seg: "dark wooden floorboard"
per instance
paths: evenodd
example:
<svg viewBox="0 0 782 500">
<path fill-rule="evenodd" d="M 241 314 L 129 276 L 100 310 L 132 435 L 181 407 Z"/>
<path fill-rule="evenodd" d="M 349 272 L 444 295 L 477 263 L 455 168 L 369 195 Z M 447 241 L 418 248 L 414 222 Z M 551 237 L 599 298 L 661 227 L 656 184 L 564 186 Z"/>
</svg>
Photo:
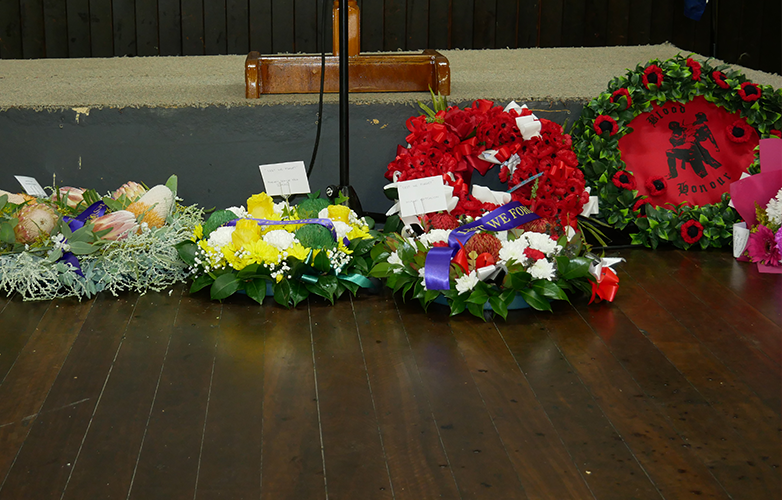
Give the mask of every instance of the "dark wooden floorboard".
<svg viewBox="0 0 782 500">
<path fill-rule="evenodd" d="M 494 323 L 486 323 L 472 316 L 461 316 L 451 320 L 452 331 L 474 381 L 491 415 L 496 428 L 529 498 L 588 498 L 592 496 L 579 470 L 544 410 L 504 342 Z"/>
<path fill-rule="evenodd" d="M 73 467 L 63 498 L 79 500 L 87 498 L 127 498 L 129 491 L 150 412 L 158 386 L 162 366 L 165 359 L 182 292 L 184 287 L 174 288 L 174 293 L 146 294 L 139 299 L 101 398 Z"/>
<path fill-rule="evenodd" d="M 0 386 L 0 468 L 0 476 L 4 482 L 39 413 L 82 326 L 88 315 L 93 304 L 93 299 L 82 302 L 70 299 L 60 299 L 52 302 L 22 350 Z"/>
<path fill-rule="evenodd" d="M 301 304 L 296 309 L 286 310 L 272 304 L 267 304 L 270 324 L 265 331 L 265 341 L 263 409 L 263 427 L 262 500 L 289 500 L 325 498 L 324 468 L 321 450 L 321 441 L 315 384 L 309 313 L 306 304 Z"/>
<path fill-rule="evenodd" d="M 379 428 L 382 436 L 385 454 L 396 500 L 414 500 L 434 498 L 459 498 L 453 474 L 449 467 L 425 392 L 423 381 L 390 292 L 386 291 L 382 295 L 360 297 L 353 299 L 355 314 L 373 397 Z"/>
<path fill-rule="evenodd" d="M 496 322 L 502 337 L 553 425 L 596 498 L 622 500 L 630 497 L 638 499 L 661 499 L 660 494 L 619 432 L 579 377 L 552 339 L 540 318 L 529 310 L 510 311 L 507 322 Z"/>
<path fill-rule="evenodd" d="M 585 304 L 578 307 L 579 313 L 600 336 L 605 345 L 624 368 L 635 380 L 642 391 L 632 396 L 653 402 L 659 412 L 665 416 L 674 430 L 733 498 L 767 498 L 780 488 L 779 479 L 771 464 L 765 463 L 760 458 L 778 455 L 780 440 L 773 440 L 773 421 L 759 421 L 754 414 L 745 419 L 745 423 L 760 425 L 756 431 L 766 435 L 766 443 L 753 439 L 758 451 L 748 449 L 749 430 L 743 425 L 746 434 L 743 438 L 732 424 L 733 418 L 714 407 L 732 401 L 728 386 L 725 397 L 713 391 L 722 382 L 724 367 L 708 361 L 699 351 L 699 343 L 691 341 L 688 346 L 686 332 L 676 332 L 676 323 L 666 324 L 665 317 L 653 308 L 649 297 L 640 290 L 631 288 L 611 307 L 591 307 Z M 676 360 L 684 366 L 677 368 L 652 343 L 660 331 L 672 342 L 677 342 Z M 640 330 L 623 312 L 624 306 L 632 312 L 632 317 L 651 330 Z M 705 391 L 710 389 L 711 401 L 700 392 L 701 387 Z M 680 339 L 670 339 L 679 333 Z"/>
<path fill-rule="evenodd" d="M 223 304 L 219 325 L 219 334 L 205 428 L 196 499 L 228 499 L 235 500 L 260 498 L 262 451 L 264 362 L 265 352 L 265 330 L 272 325 L 267 312 L 270 307 L 262 307 L 245 296 L 232 298 Z"/>
<path fill-rule="evenodd" d="M 672 286 L 667 274 L 660 272 L 661 266 L 665 265 L 665 258 L 660 259 L 656 256 L 636 251 L 627 254 L 628 261 L 621 268 L 632 281 L 626 282 L 629 287 L 638 286 L 651 296 L 665 311 L 660 313 L 670 315 L 681 327 L 671 326 L 685 336 L 690 335 L 694 337 L 723 364 L 757 395 L 779 416 L 782 405 L 782 392 L 780 388 L 780 369 L 778 364 L 759 349 L 741 330 L 737 330 L 728 325 L 696 296 L 681 287 Z M 676 356 L 679 345 L 675 342 L 670 344 L 661 339 L 655 342 L 661 349 L 670 345 L 670 356 Z M 751 398 L 753 394 L 745 394 L 739 391 L 743 397 Z M 678 259 L 678 253 L 670 255 Z M 650 318 L 650 322 L 655 322 L 657 318 Z M 682 332 L 682 327 L 687 330 Z"/>
<path fill-rule="evenodd" d="M 592 394 L 621 437 L 627 444 L 663 496 L 675 496 L 677 492 L 689 492 L 700 497 L 711 498 L 730 498 L 693 451 L 691 445 L 685 441 L 662 413 L 655 403 L 650 400 L 639 385 L 612 354 L 602 340 L 617 334 L 616 327 L 611 325 L 597 336 L 589 327 L 567 304 L 557 304 L 554 308 L 554 314 L 544 313 L 537 314 L 562 353 Z M 600 304 L 594 308 L 612 310 L 612 304 Z"/>
<path fill-rule="evenodd" d="M 782 498 L 782 393 L 780 311 L 782 276 L 758 273 L 754 265 L 735 262 L 728 251 L 631 250 L 620 252 L 628 261 L 617 266 L 621 287 L 615 303 L 587 304 L 584 298 L 554 305 L 553 314 L 522 310 L 486 322 L 468 315 L 451 318 L 444 306 L 432 305 L 429 312 L 386 291 L 341 298 L 334 307 L 315 297 L 289 311 L 269 300 L 261 307 L 243 295 L 212 303 L 207 293 L 187 294 L 184 284 L 162 293 L 100 297 L 84 301 L 23 302 L 18 296 L 0 299 L 0 499 L 247 499 L 282 500 L 360 498 L 416 499 L 565 499 Z"/>
<path fill-rule="evenodd" d="M 324 300 L 310 300 L 310 325 L 312 329 L 320 415 L 325 461 L 328 492 L 330 498 L 392 499 L 392 491 L 367 374 L 351 302 L 347 296 L 332 306 Z"/>
<path fill-rule="evenodd" d="M 113 362 L 138 299 L 138 295 L 130 295 L 119 298 L 101 295 L 95 301 L 95 310 L 87 317 L 53 386 L 0 492 L 0 498 L 7 499 L 29 498 L 34 499 L 60 498 L 97 404 Z"/>
<path fill-rule="evenodd" d="M 498 498 L 515 499 L 528 498 L 516 471 L 492 421 L 491 416 L 471 376 L 469 367 L 462 358 L 450 328 L 447 312 L 442 307 L 432 306 L 428 313 L 424 312 L 417 303 L 398 304 L 404 325 L 420 371 L 447 456 L 462 499 Z"/>
</svg>

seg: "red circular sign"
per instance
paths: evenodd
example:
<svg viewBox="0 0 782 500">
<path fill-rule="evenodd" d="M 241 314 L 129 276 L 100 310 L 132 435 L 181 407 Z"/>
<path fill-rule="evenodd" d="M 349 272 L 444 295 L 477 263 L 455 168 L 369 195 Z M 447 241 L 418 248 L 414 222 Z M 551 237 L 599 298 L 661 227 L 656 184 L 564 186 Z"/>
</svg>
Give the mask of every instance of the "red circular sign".
<svg viewBox="0 0 782 500">
<path fill-rule="evenodd" d="M 754 160 L 754 149 L 758 146 L 759 138 L 757 133 L 738 112 L 730 113 L 723 108 L 707 101 L 701 95 L 686 103 L 666 102 L 661 105 L 653 104 L 652 111 L 639 114 L 627 125 L 634 131 L 620 138 L 619 143 L 622 159 L 636 178 L 639 195 L 649 195 L 648 202 L 655 207 L 668 203 L 679 204 L 683 202 L 700 206 L 718 203 L 723 193 L 728 192 L 730 183 L 738 179 Z"/>
</svg>

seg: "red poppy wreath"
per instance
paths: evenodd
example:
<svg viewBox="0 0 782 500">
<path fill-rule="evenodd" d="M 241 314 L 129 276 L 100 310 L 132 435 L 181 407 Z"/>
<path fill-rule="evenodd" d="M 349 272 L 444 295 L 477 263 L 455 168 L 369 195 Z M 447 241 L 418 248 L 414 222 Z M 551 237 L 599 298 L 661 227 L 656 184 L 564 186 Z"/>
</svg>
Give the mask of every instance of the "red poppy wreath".
<svg viewBox="0 0 782 500">
<path fill-rule="evenodd" d="M 606 91 L 586 105 L 572 131 L 573 147 L 583 168 L 586 183 L 600 199 L 600 218 L 621 230 L 631 225 L 637 232 L 631 234 L 632 242 L 655 248 L 661 243 L 669 242 L 680 248 L 720 246 L 731 244 L 733 223 L 739 220 L 738 214 L 729 205 L 729 185 L 743 175 L 757 173 L 759 164 L 756 151 L 759 139 L 782 135 L 782 91 L 750 82 L 740 73 L 724 65 L 713 67 L 707 62 L 700 62 L 690 57 L 678 56 L 664 61 L 654 60 L 612 80 Z"/>
</svg>

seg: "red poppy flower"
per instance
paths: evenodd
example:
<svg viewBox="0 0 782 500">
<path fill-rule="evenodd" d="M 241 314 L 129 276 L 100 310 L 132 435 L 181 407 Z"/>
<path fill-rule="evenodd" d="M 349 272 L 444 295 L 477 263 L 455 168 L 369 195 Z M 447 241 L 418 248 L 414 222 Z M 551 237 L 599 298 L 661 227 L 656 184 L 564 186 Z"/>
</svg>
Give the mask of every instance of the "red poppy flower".
<svg viewBox="0 0 782 500">
<path fill-rule="evenodd" d="M 732 125 L 727 127 L 727 136 L 732 142 L 739 143 L 744 143 L 750 140 L 752 129 L 743 119 L 736 120 Z"/>
<path fill-rule="evenodd" d="M 712 71 L 712 77 L 717 85 L 722 88 L 726 89 L 730 88 L 729 84 L 726 81 L 726 75 L 721 71 Z"/>
<path fill-rule="evenodd" d="M 598 136 L 604 132 L 609 132 L 610 137 L 614 135 L 618 132 L 618 125 L 614 119 L 607 115 L 599 115 L 595 120 L 593 127 Z"/>
<path fill-rule="evenodd" d="M 634 176 L 630 172 L 619 170 L 613 175 L 612 180 L 613 184 L 618 187 L 630 190 L 634 190 L 636 187 L 636 182 Z"/>
<path fill-rule="evenodd" d="M 650 84 L 654 84 L 659 88 L 662 84 L 664 79 L 662 69 L 655 65 L 649 65 L 644 71 L 642 79 L 644 86 L 648 89 Z"/>
<path fill-rule="evenodd" d="M 743 82 L 738 92 L 739 96 L 745 101 L 750 102 L 758 100 L 761 96 L 761 90 L 759 86 L 753 83 L 749 82 Z"/>
<path fill-rule="evenodd" d="M 657 196 L 662 194 L 666 191 L 667 187 L 667 183 L 664 177 L 660 176 L 654 176 L 646 179 L 645 186 L 651 196 Z"/>
<path fill-rule="evenodd" d="M 634 204 L 632 208 L 633 212 L 640 211 L 645 205 L 649 204 L 649 200 L 646 198 L 642 198 L 637 200 Z"/>
<path fill-rule="evenodd" d="M 555 202 L 549 199 L 539 199 L 537 200 L 537 204 L 534 210 L 536 214 L 543 218 L 551 218 L 556 216 L 558 210 Z"/>
<path fill-rule="evenodd" d="M 703 227 L 698 221 L 694 220 L 690 220 L 686 222 L 681 226 L 680 233 L 685 242 L 689 244 L 693 244 L 699 241 L 703 235 Z"/>
<path fill-rule="evenodd" d="M 780 138 L 782 138 L 782 131 L 774 129 L 773 129 L 769 131 L 769 135 Z"/>
<path fill-rule="evenodd" d="M 620 97 L 624 96 L 626 99 L 626 107 L 623 109 L 629 109 L 632 104 L 632 100 L 630 95 L 628 89 L 622 88 L 613 92 L 609 102 L 613 103 L 618 102 Z"/>
<path fill-rule="evenodd" d="M 692 73 L 692 80 L 699 81 L 701 78 L 701 64 L 697 61 L 689 57 L 686 61 L 686 65 L 691 69 Z"/>
</svg>

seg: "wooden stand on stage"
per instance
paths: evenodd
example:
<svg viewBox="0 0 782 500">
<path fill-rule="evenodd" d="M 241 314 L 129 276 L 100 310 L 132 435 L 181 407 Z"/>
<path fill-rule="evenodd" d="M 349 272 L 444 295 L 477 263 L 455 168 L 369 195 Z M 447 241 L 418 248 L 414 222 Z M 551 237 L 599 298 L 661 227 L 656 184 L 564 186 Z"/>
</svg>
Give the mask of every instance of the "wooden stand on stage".
<svg viewBox="0 0 782 500">
<path fill-rule="evenodd" d="M 450 95 L 450 70 L 447 58 L 435 50 L 425 50 L 419 54 L 360 55 L 360 41 L 359 12 L 355 0 L 348 0 L 349 30 L 348 54 L 350 59 L 349 92 L 426 92 L 431 91 L 445 95 Z M 256 51 L 248 53 L 245 64 L 246 98 L 259 98 L 261 94 L 306 93 L 318 93 L 320 89 L 321 55 L 262 55 Z M 335 0 L 333 10 L 334 35 L 333 40 L 334 54 L 326 57 L 324 91 L 332 93 L 339 91 L 339 14 L 339 2 Z"/>
</svg>

